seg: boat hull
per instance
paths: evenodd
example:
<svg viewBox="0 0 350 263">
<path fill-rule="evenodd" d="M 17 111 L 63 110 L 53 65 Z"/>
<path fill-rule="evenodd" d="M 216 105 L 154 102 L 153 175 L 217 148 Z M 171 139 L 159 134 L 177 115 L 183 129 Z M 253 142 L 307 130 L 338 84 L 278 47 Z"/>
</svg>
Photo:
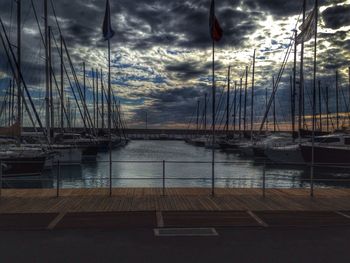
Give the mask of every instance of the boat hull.
<svg viewBox="0 0 350 263">
<path fill-rule="evenodd" d="M 332 165 L 334 164 L 348 166 L 350 167 L 350 148 L 332 147 L 325 147 L 315 146 L 314 149 L 314 164 Z M 301 145 L 301 150 L 304 161 L 310 163 L 312 160 L 312 146 L 310 145 Z"/>
<path fill-rule="evenodd" d="M 2 176 L 5 177 L 26 176 L 30 176 L 41 175 L 42 171 L 43 171 L 46 158 L 43 156 L 41 157 L 22 157 L 11 159 L 0 159 L 2 167 Z"/>
</svg>

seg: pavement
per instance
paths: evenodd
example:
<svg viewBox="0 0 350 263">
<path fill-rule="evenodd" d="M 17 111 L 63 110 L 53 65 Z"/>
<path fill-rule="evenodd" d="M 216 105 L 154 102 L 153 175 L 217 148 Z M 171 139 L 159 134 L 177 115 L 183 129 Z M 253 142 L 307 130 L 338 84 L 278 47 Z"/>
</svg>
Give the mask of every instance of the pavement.
<svg viewBox="0 0 350 263">
<path fill-rule="evenodd" d="M 235 227 L 215 228 L 219 236 L 205 237 L 158 237 L 154 235 L 154 229 L 149 227 L 135 228 L 105 229 L 16 230 L 0 231 L 0 263 L 33 262 L 39 263 L 44 262 L 139 262 L 165 263 L 178 262 L 236 262 L 243 263 L 266 262 L 270 263 L 277 262 L 292 263 L 313 262 L 349 262 L 350 254 L 349 244 L 350 238 L 350 227 L 346 226 L 333 227 L 279 227 L 275 228 L 253 227 Z"/>
</svg>

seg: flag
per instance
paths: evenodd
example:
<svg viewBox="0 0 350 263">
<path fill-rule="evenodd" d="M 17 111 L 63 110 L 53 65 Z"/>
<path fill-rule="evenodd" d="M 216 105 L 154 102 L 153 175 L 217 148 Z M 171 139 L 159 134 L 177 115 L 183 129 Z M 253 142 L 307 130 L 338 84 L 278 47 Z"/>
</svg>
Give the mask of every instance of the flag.
<svg viewBox="0 0 350 263">
<path fill-rule="evenodd" d="M 222 38 L 223 32 L 217 19 L 215 15 L 215 5 L 214 0 L 212 0 L 211 3 L 210 11 L 209 24 L 210 34 L 213 41 L 217 41 L 218 42 Z"/>
<path fill-rule="evenodd" d="M 298 29 L 302 31 L 297 35 L 296 42 L 297 44 L 301 44 L 302 42 L 306 42 L 308 41 L 314 36 L 315 32 L 316 14 L 317 10 L 315 7 L 308 15 L 304 22 L 301 25 Z"/>
<path fill-rule="evenodd" d="M 109 1 L 110 0 L 107 0 L 106 3 L 106 7 L 102 31 L 103 29 L 103 36 L 104 40 L 108 40 L 112 38 L 114 36 L 114 32 L 111 26 L 110 8 Z"/>
</svg>

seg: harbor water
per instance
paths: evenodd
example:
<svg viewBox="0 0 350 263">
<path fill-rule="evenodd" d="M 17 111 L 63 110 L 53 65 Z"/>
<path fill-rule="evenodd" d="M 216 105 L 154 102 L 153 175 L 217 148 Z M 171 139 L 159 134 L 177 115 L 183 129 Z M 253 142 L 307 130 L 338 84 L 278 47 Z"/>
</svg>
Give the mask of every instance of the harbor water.
<svg viewBox="0 0 350 263">
<path fill-rule="evenodd" d="M 142 140 L 134 140 L 124 147 L 113 150 L 112 155 L 113 162 L 112 167 L 112 187 L 162 187 L 164 182 L 166 187 L 212 187 L 212 153 L 211 149 L 190 145 L 182 141 Z M 266 188 L 305 188 L 310 186 L 310 167 L 303 165 L 270 165 L 267 160 L 243 157 L 240 153 L 229 153 L 219 150 L 215 150 L 215 187 L 250 188 L 261 188 L 263 184 L 263 178 L 265 173 L 265 182 Z M 82 188 L 109 187 L 109 153 L 99 153 L 96 161 L 77 165 L 61 166 L 60 169 L 55 168 L 49 171 L 45 171 L 40 177 L 17 178 L 15 181 L 3 182 L 4 187 L 41 188 L 39 187 L 52 188 L 56 187 L 58 180 L 61 188 Z M 315 187 L 349 187 L 350 171 L 342 170 L 326 169 L 315 169 L 314 183 Z M 164 162 L 164 180 L 163 182 L 163 160 Z"/>
</svg>

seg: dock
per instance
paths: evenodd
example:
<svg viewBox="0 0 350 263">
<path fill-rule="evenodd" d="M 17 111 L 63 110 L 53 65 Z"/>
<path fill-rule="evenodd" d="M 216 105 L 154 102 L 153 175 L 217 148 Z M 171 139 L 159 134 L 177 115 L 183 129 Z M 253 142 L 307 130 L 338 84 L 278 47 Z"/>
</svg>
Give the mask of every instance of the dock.
<svg viewBox="0 0 350 263">
<path fill-rule="evenodd" d="M 211 196 L 211 189 L 205 188 L 167 188 L 164 193 L 162 188 L 113 188 L 112 195 L 109 197 L 109 189 L 101 188 L 93 189 L 60 189 L 59 193 L 54 189 L 2 189 L 0 201 L 0 230 L 37 229 L 46 230 L 72 228 L 91 228 L 146 227 L 154 228 L 175 227 L 273 227 L 288 226 L 350 226 L 350 189 L 316 189 L 312 198 L 309 189 L 266 189 L 265 196 L 262 195 L 261 189 L 239 189 L 219 188 L 215 189 L 215 195 Z"/>
<path fill-rule="evenodd" d="M 240 188 L 219 188 L 215 189 L 215 195 L 211 197 L 211 189 L 207 188 L 167 188 L 163 194 L 163 188 L 113 188 L 111 197 L 108 188 L 94 188 L 92 189 L 60 189 L 58 198 L 56 189 L 2 189 L 0 201 L 0 213 L 10 213 L 33 212 L 37 213 L 50 212 L 80 212 L 103 211 L 158 211 L 173 210 L 177 211 L 188 210 L 203 210 L 207 211 L 226 210 L 250 210 L 291 211 L 317 211 L 350 210 L 350 189 L 330 189 L 322 188 L 314 190 L 314 197 L 310 197 L 310 193 L 309 189 L 266 189 L 264 198 L 261 189 L 255 188 L 244 189 Z"/>
</svg>

